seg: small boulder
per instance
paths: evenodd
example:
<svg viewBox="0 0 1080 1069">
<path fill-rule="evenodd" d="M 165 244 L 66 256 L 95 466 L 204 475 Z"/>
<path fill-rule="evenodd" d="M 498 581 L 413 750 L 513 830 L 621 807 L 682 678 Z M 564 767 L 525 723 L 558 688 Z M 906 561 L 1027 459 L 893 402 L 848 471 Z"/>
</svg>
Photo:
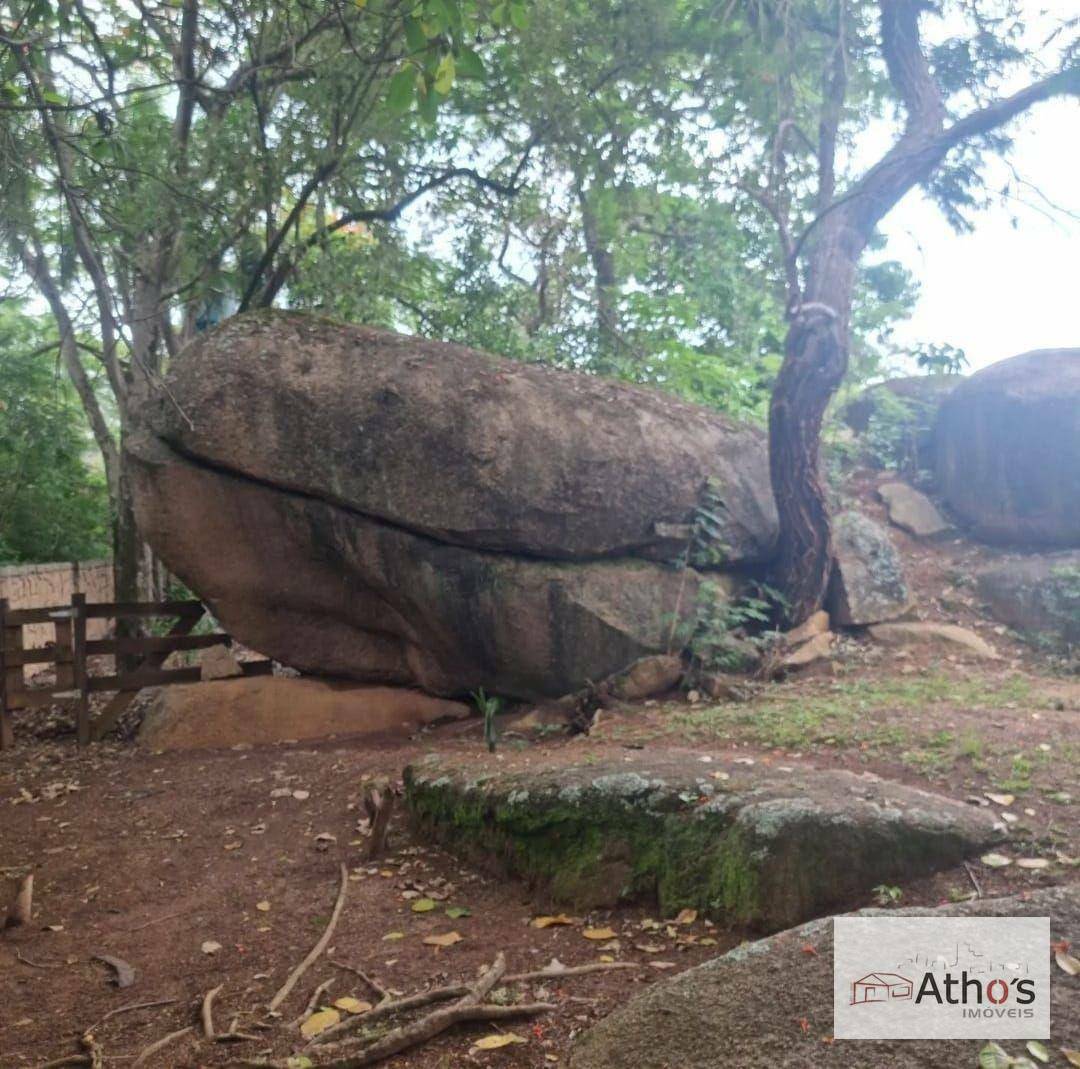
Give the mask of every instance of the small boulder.
<svg viewBox="0 0 1080 1069">
<path fill-rule="evenodd" d="M 408 734 L 436 720 L 469 716 L 469 708 L 461 703 L 433 698 L 420 692 L 401 688 L 359 685 L 317 679 L 262 676 L 159 688 L 148 709 L 139 732 L 139 743 L 156 750 L 227 748 L 241 743 L 271 744 L 289 740 L 315 739 L 333 735 Z"/>
<path fill-rule="evenodd" d="M 611 691 L 613 696 L 623 701 L 639 701 L 665 692 L 678 685 L 683 673 L 683 665 L 680 657 L 673 655 L 654 655 L 639 659 L 611 680 Z"/>
<path fill-rule="evenodd" d="M 933 538 L 950 531 L 950 526 L 930 499 L 904 482 L 890 482 L 880 486 L 877 491 L 887 508 L 890 522 L 919 538 Z"/>
<path fill-rule="evenodd" d="M 830 630 L 830 618 L 828 612 L 820 610 L 806 619 L 803 623 L 783 634 L 782 638 L 784 646 L 788 648 L 794 648 L 814 637 Z"/>
<path fill-rule="evenodd" d="M 1021 632 L 1033 635 L 1047 635 L 1069 643 L 1080 644 L 1080 552 L 1033 556 L 1003 560 L 980 571 L 976 577 L 977 592 L 994 617 Z"/>
<path fill-rule="evenodd" d="M 999 655 L 986 641 L 969 629 L 956 625 L 931 622 L 914 621 L 878 624 L 869 628 L 871 639 L 889 646 L 926 645 L 935 645 L 947 652 L 964 651 L 982 659 L 995 660 L 1000 659 Z"/>
<path fill-rule="evenodd" d="M 887 532 L 873 520 L 856 511 L 845 511 L 833 518 L 833 545 L 835 564 L 829 595 L 830 615 L 834 624 L 845 626 L 861 626 L 898 618 L 910 609 L 911 601 L 900 557 Z"/>
<path fill-rule="evenodd" d="M 832 919 L 826 918 L 737 948 L 674 977 L 653 984 L 581 1035 L 568 1058 L 568 1069 L 813 1069 L 820 1067 L 872 1069 L 955 1069 L 980 1066 L 981 1040 L 832 1041 L 834 995 Z M 950 916 L 995 917 L 1050 916 L 1052 938 L 1080 946 L 1080 885 L 1073 883 L 1006 898 L 986 899 L 932 909 L 916 908 L 860 911 L 860 916 L 917 917 Z M 1080 1014 L 1076 1013 L 1077 982 L 1059 971 L 1050 985 L 1051 1035 L 1046 1047 L 1080 1049 Z M 1001 1040 L 1012 1055 L 1024 1055 L 1023 1041 Z M 1054 1053 L 1054 1066 L 1067 1064 Z"/>
<path fill-rule="evenodd" d="M 791 669 L 805 666 L 827 658 L 831 656 L 835 636 L 830 630 L 815 635 L 784 656 L 781 662 L 781 667 Z"/>
<path fill-rule="evenodd" d="M 200 673 L 202 681 L 209 681 L 237 677 L 243 674 L 241 666 L 227 645 L 221 644 L 206 649 L 202 654 L 200 660 Z"/>
<path fill-rule="evenodd" d="M 583 911 L 638 900 L 655 904 L 667 915 L 689 907 L 728 923 L 777 929 L 849 902 L 878 884 L 948 868 L 1002 838 L 992 815 L 943 796 L 844 771 L 803 768 L 781 775 L 748 770 L 743 764 L 702 763 L 694 752 L 657 750 L 630 760 L 550 768 L 505 764 L 496 771 L 482 757 L 433 755 L 405 770 L 407 804 L 415 824 L 451 852 L 527 881 L 540 901 Z"/>
</svg>

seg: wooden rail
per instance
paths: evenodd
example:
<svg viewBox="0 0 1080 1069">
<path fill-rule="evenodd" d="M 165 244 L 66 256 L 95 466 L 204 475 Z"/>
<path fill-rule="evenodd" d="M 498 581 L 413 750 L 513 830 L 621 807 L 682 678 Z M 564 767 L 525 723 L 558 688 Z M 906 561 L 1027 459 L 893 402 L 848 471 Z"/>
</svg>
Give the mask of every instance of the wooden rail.
<svg viewBox="0 0 1080 1069">
<path fill-rule="evenodd" d="M 143 687 L 196 682 L 202 678 L 200 667 L 163 668 L 170 653 L 232 644 L 231 636 L 223 633 L 192 634 L 207 610 L 200 600 L 88 604 L 83 594 L 73 594 L 70 605 L 28 609 L 11 609 L 6 599 L 0 599 L 0 750 L 13 746 L 11 710 L 59 705 L 74 706 L 79 746 L 101 738 L 110 731 Z M 88 619 L 156 618 L 174 619 L 167 634 L 87 640 Z M 25 648 L 23 627 L 44 622 L 54 625 L 55 641 L 49 648 Z M 24 665 L 54 665 L 56 681 L 49 687 L 26 687 Z M 115 667 L 112 675 L 91 676 L 88 670 L 88 657 L 113 656 Z M 115 693 L 97 716 L 91 716 L 89 694 L 103 691 Z M 241 664 L 244 675 L 270 674 L 272 662 L 263 660 Z"/>
</svg>

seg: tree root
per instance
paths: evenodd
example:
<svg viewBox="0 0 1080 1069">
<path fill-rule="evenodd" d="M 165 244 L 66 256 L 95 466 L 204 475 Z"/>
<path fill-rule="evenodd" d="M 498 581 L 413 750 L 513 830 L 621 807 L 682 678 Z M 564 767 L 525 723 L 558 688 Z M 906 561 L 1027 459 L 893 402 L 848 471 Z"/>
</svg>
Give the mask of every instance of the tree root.
<svg viewBox="0 0 1080 1069">
<path fill-rule="evenodd" d="M 213 1016 L 213 1001 L 224 985 L 219 985 L 207 992 L 202 1001 L 201 1008 L 201 1020 L 204 1037 L 211 1042 L 215 1039 L 215 1030 Z"/>
<path fill-rule="evenodd" d="M 193 1032 L 195 1026 L 188 1026 L 165 1036 L 144 1048 L 132 1063 L 133 1069 L 137 1069 L 160 1050 L 177 1040 Z"/>
<path fill-rule="evenodd" d="M 340 867 L 341 880 L 339 893 L 329 922 L 321 937 L 306 957 L 293 971 L 272 999 L 268 1008 L 273 1013 L 284 1001 L 305 972 L 319 957 L 329 943 L 338 922 L 346 899 L 348 884 L 348 870 L 343 863 Z"/>
</svg>

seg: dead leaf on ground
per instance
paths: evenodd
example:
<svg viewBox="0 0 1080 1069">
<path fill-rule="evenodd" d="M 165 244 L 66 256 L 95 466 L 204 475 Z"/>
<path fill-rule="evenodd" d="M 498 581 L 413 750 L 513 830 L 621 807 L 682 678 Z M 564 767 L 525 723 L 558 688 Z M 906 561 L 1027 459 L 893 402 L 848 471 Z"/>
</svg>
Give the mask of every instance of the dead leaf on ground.
<svg viewBox="0 0 1080 1069">
<path fill-rule="evenodd" d="M 1062 950 L 1055 953 L 1055 960 L 1058 966 L 1070 976 L 1076 976 L 1080 975 L 1080 959 Z"/>
<path fill-rule="evenodd" d="M 431 935 L 424 938 L 423 944 L 443 948 L 452 946 L 464 939 L 456 930 L 438 935 Z"/>
<path fill-rule="evenodd" d="M 261 912 L 269 912 L 271 908 L 270 902 L 266 900 L 262 900 L 256 904 L 256 909 Z"/>
<path fill-rule="evenodd" d="M 583 930 L 582 934 L 584 938 L 596 941 L 604 941 L 616 938 L 617 933 L 609 927 L 601 928 L 587 928 Z"/>
<path fill-rule="evenodd" d="M 340 1014 L 336 1009 L 328 1008 L 319 1011 L 311 1015 L 301 1026 L 301 1034 L 307 1038 L 312 1038 L 340 1022 Z"/>
<path fill-rule="evenodd" d="M 1072 1050 L 1062 1048 L 1061 1052 L 1069 1063 L 1071 1065 L 1075 1067 L 1080 1067 L 1080 1050 Z"/>
<path fill-rule="evenodd" d="M 666 961 L 649 961 L 649 966 L 658 970 L 667 970 L 677 968 L 677 963 Z"/>
<path fill-rule="evenodd" d="M 564 914 L 549 916 L 539 916 L 534 918 L 530 923 L 534 928 L 543 929 L 554 926 L 570 926 L 576 923 L 575 919 Z"/>
<path fill-rule="evenodd" d="M 512 1032 L 489 1035 L 477 1040 L 473 1043 L 473 1048 L 479 1050 L 494 1050 L 514 1044 L 522 1044 L 527 1043 L 527 1039 Z"/>
<path fill-rule="evenodd" d="M 1049 867 L 1049 861 L 1044 858 L 1039 858 L 1033 857 L 1031 858 L 1021 858 L 1017 859 L 1016 863 L 1018 867 L 1030 870 L 1041 870 Z"/>
<path fill-rule="evenodd" d="M 687 908 L 683 908 L 675 918 L 674 923 L 681 925 L 688 925 L 693 923 L 697 920 L 698 914 L 698 910 Z"/>
<path fill-rule="evenodd" d="M 1015 795 L 1007 793 L 988 793 L 984 796 L 995 804 L 1003 806 L 1011 806 L 1015 801 Z"/>
<path fill-rule="evenodd" d="M 980 857 L 980 861 L 985 865 L 992 868 L 999 868 L 1008 866 L 1013 863 L 1011 858 L 999 853 L 991 852 Z"/>
<path fill-rule="evenodd" d="M 354 1015 L 364 1013 L 374 1008 L 370 1002 L 360 1000 L 354 997 L 347 996 L 336 999 L 332 1005 L 337 1009 Z"/>
<path fill-rule="evenodd" d="M 94 955 L 95 959 L 104 963 L 114 970 L 114 980 L 116 988 L 125 988 L 131 986 L 135 980 L 135 970 L 129 963 L 118 957 L 102 954 Z"/>
<path fill-rule="evenodd" d="M 436 902 L 430 898 L 421 898 L 411 903 L 411 908 L 412 912 L 419 913 L 431 911 L 436 908 Z"/>
<path fill-rule="evenodd" d="M 222 948 L 221 944 L 215 941 L 209 940 L 203 942 L 200 948 L 203 954 L 213 955 L 219 952 Z"/>
</svg>

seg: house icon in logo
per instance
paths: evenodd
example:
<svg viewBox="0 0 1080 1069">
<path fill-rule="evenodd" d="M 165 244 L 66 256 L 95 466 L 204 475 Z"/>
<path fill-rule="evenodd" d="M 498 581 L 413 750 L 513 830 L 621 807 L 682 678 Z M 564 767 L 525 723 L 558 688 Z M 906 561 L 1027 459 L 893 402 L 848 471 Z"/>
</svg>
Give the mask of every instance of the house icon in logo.
<svg viewBox="0 0 1080 1069">
<path fill-rule="evenodd" d="M 870 1003 L 879 1003 L 894 1000 L 911 999 L 913 991 L 913 983 L 899 974 L 888 972 L 871 973 L 852 983 L 851 1005 Z"/>
</svg>

